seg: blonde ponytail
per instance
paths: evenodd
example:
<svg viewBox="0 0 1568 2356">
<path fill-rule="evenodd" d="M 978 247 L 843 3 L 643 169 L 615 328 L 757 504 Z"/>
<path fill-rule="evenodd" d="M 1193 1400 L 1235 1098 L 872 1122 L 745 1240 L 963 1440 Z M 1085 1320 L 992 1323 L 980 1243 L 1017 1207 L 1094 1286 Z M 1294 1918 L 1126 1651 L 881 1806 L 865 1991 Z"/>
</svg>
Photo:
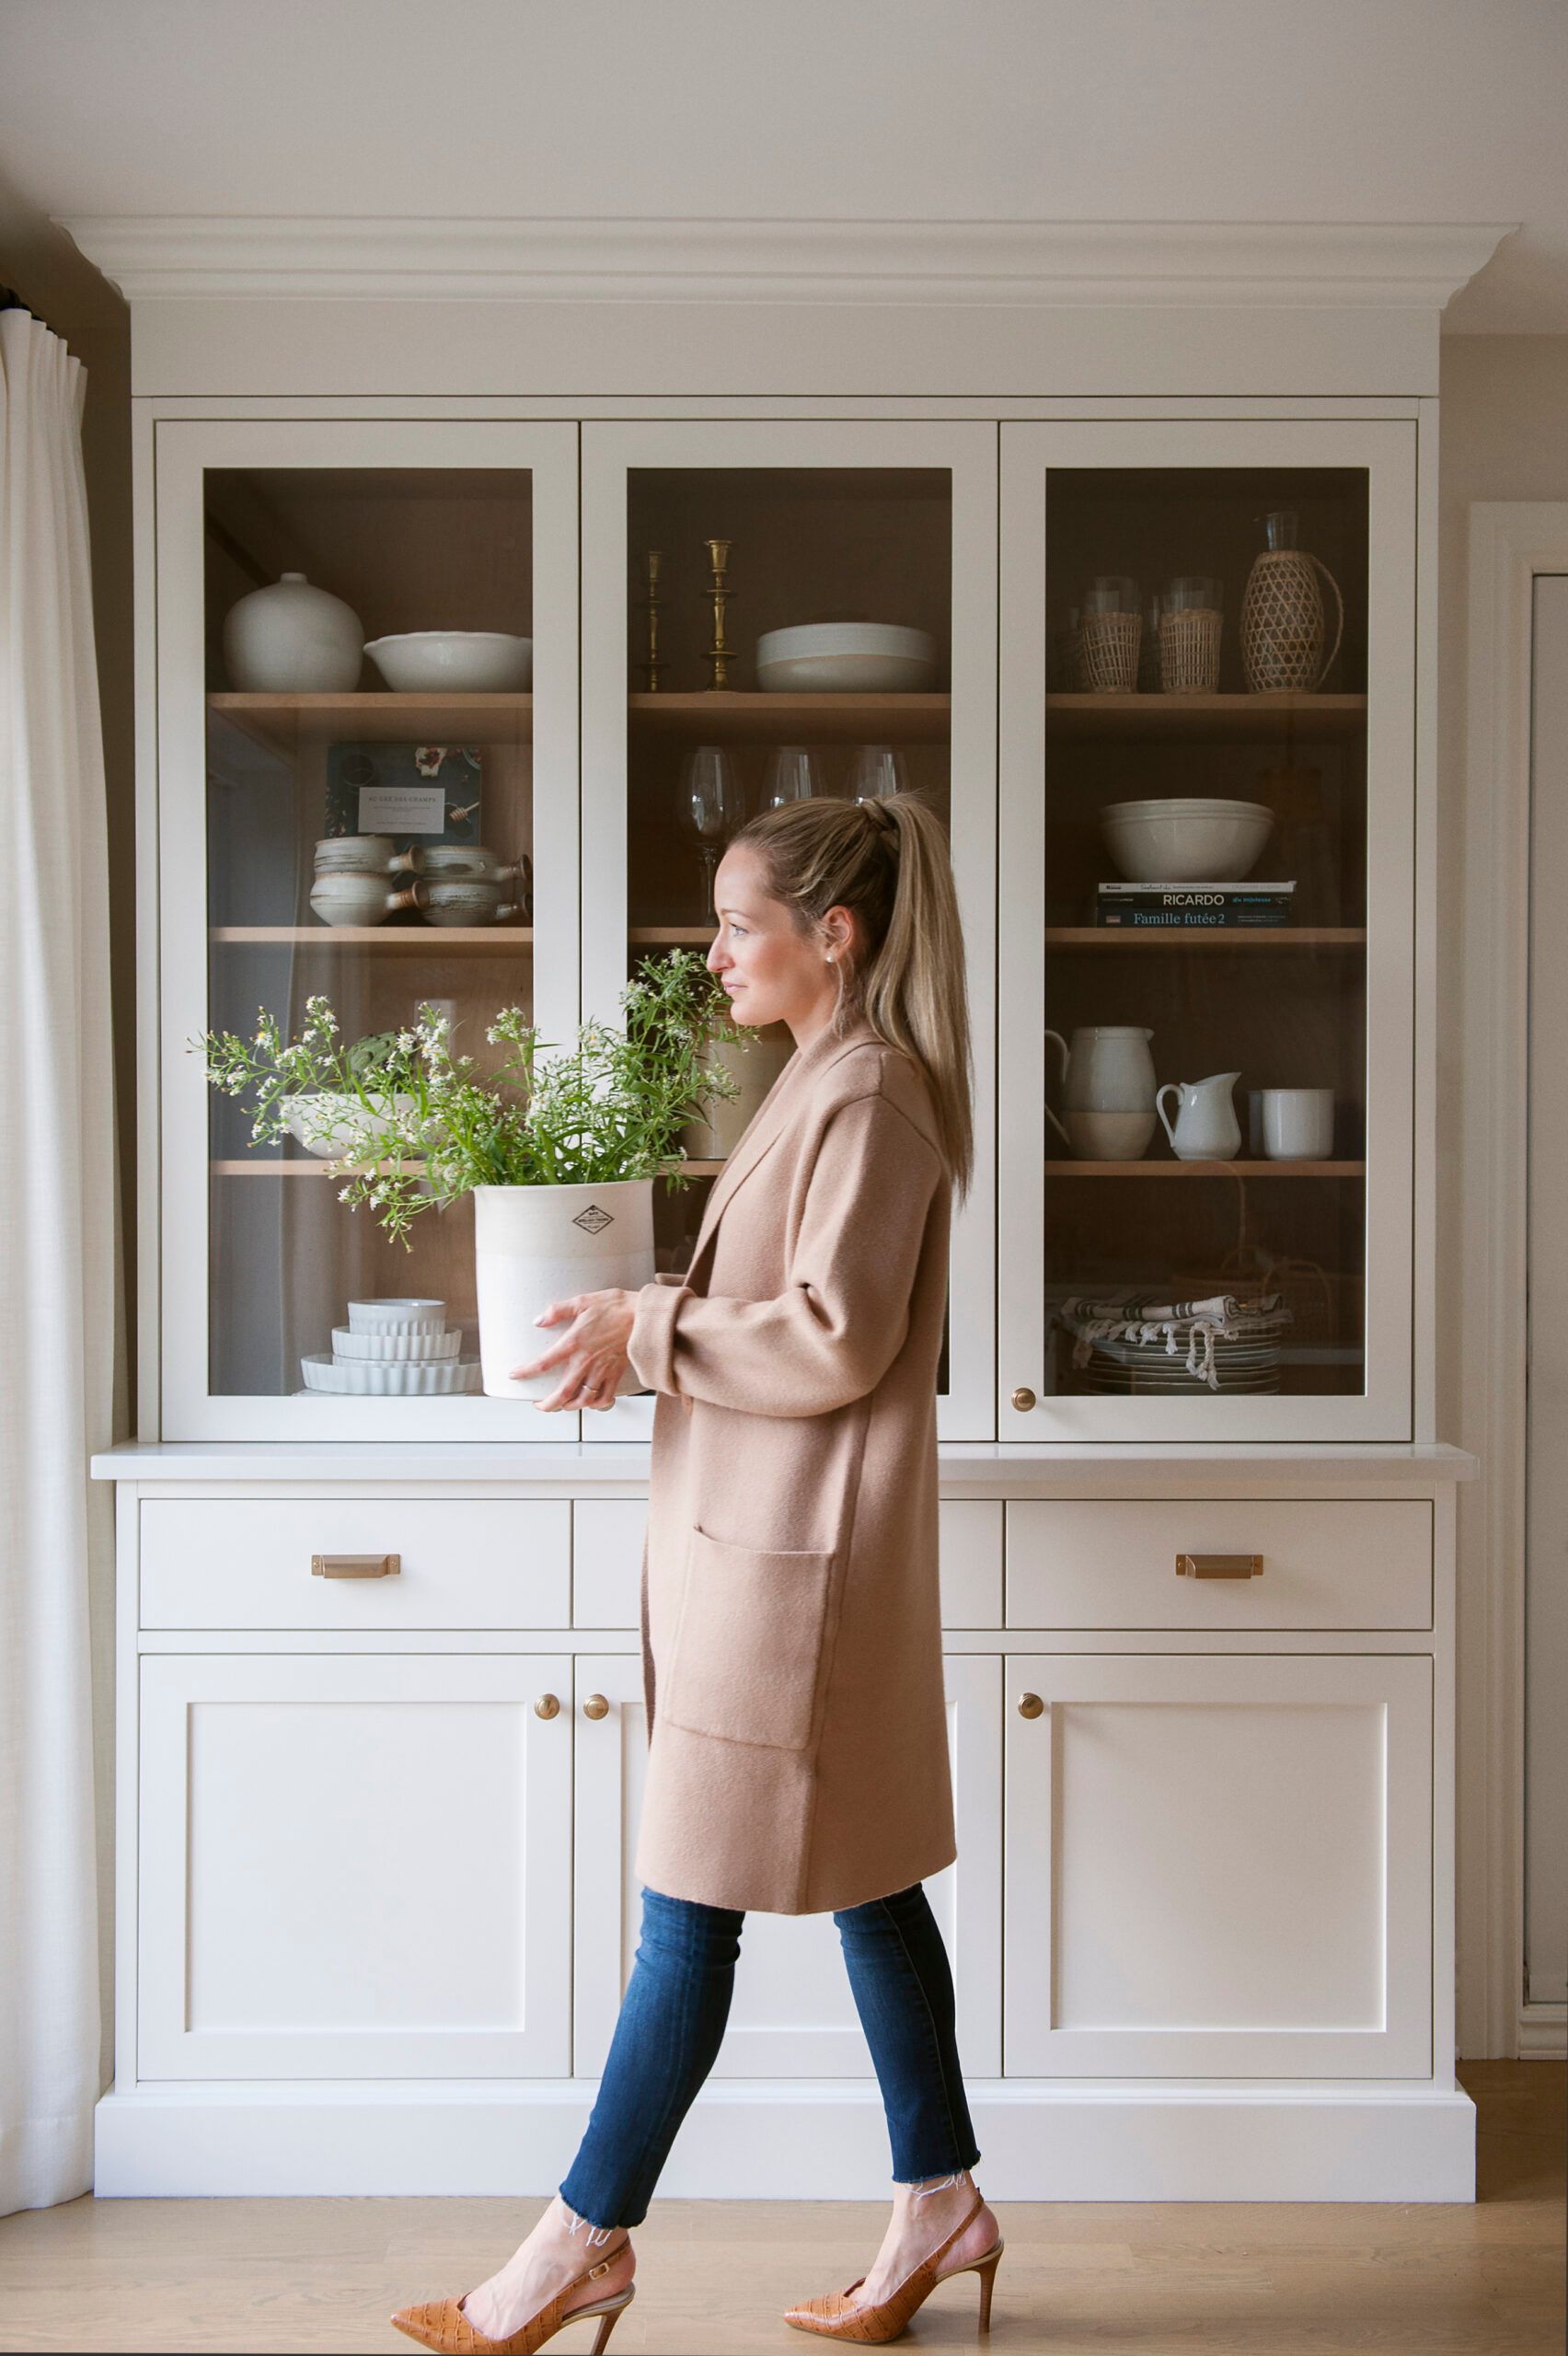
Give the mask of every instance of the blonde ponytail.
<svg viewBox="0 0 1568 2356">
<path fill-rule="evenodd" d="M 974 1169 L 972 1051 L 962 928 L 946 829 L 937 813 L 915 791 L 903 791 L 860 803 L 819 796 L 761 813 L 738 829 L 732 842 L 750 844 L 760 856 L 769 894 L 788 906 L 799 931 L 810 934 L 829 907 L 844 906 L 859 919 L 859 956 L 836 961 L 842 980 L 834 1027 L 841 1031 L 859 1014 L 884 1041 L 912 1057 L 926 1077 L 945 1161 L 958 1198 L 967 1194 Z"/>
</svg>

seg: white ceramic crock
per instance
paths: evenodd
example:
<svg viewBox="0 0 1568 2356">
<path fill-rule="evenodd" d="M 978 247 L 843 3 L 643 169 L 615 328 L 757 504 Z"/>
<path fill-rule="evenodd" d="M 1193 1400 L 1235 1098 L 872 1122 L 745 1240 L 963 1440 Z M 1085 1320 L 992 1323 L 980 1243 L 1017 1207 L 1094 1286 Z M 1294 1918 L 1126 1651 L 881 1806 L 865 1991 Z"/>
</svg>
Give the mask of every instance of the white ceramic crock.
<svg viewBox="0 0 1568 2356">
<path fill-rule="evenodd" d="M 474 1189 L 477 1288 L 482 1384 L 486 1396 L 547 1397 L 560 1385 L 562 1364 L 523 1381 L 511 1380 L 511 1368 L 533 1360 L 565 1336 L 569 1320 L 542 1327 L 533 1321 L 549 1303 L 582 1292 L 621 1287 L 638 1290 L 655 1277 L 652 1179 L 638 1179 L 598 1184 L 481 1186 Z M 628 1365 L 617 1388 L 617 1397 L 637 1392 L 643 1387 Z"/>
</svg>

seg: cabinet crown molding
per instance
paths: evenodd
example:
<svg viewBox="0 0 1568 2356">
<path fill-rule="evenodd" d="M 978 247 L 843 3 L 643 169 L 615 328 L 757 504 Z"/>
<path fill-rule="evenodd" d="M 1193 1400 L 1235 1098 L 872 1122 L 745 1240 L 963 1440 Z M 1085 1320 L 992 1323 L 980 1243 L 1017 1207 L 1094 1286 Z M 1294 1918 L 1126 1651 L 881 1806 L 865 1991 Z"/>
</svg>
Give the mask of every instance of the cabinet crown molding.
<svg viewBox="0 0 1568 2356">
<path fill-rule="evenodd" d="M 173 297 L 474 298 L 650 303 L 728 299 L 784 304 L 1381 307 L 1441 309 L 1518 224 L 947 220 L 910 221 L 432 217 L 98 215 L 61 220 L 83 253 L 132 301 Z"/>
</svg>

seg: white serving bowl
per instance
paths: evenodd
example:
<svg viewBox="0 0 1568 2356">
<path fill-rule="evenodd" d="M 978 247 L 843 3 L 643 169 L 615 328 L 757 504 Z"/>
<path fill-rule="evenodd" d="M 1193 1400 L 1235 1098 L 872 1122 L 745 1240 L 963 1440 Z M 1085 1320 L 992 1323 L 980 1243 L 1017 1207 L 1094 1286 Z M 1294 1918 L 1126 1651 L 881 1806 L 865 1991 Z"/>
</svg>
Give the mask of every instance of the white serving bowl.
<svg viewBox="0 0 1568 2356">
<path fill-rule="evenodd" d="M 420 631 L 387 635 L 365 643 L 363 650 L 395 692 L 504 692 L 524 690 L 531 687 L 533 640 L 498 631 Z"/>
<path fill-rule="evenodd" d="M 937 671 L 937 645 L 930 633 L 907 627 L 862 623 L 825 623 L 790 627 L 761 634 L 755 652 L 758 687 L 772 692 L 917 692 L 931 686 Z"/>
<path fill-rule="evenodd" d="M 444 1299 L 426 1297 L 384 1297 L 348 1302 L 350 1330 L 356 1334 L 386 1333 L 439 1333 L 444 1330 L 446 1304 Z"/>
<path fill-rule="evenodd" d="M 1205 798 L 1155 800 L 1107 805 L 1101 813 L 1101 831 L 1111 857 L 1124 880 L 1165 884 L 1241 881 L 1252 869 L 1272 830 L 1274 817 L 1266 806 L 1246 802 Z"/>
<path fill-rule="evenodd" d="M 308 1153 L 322 1159 L 338 1158 L 355 1153 L 367 1157 L 386 1141 L 386 1123 L 366 1111 L 357 1097 L 347 1091 L 300 1093 L 291 1098 L 286 1125 L 289 1133 Z M 403 1118 L 417 1109 L 417 1100 L 411 1093 L 398 1091 L 388 1100 L 382 1098 L 395 1118 Z"/>
</svg>

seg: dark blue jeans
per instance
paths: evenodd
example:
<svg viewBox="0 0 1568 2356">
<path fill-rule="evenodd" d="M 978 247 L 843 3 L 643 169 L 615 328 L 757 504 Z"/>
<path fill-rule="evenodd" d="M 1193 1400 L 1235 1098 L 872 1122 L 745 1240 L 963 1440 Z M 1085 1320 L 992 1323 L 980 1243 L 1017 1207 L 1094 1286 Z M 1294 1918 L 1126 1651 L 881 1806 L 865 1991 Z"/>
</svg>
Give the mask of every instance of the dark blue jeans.
<svg viewBox="0 0 1568 2356">
<path fill-rule="evenodd" d="M 673 1897 L 643 1886 L 640 1938 L 591 2117 L 576 2156 L 559 2189 L 564 2202 L 593 2226 L 630 2227 L 641 2223 L 679 2126 L 717 2057 L 728 2020 L 744 1914 Z M 947 1953 L 921 1883 L 835 1914 L 855 2001 L 870 2048 L 887 2116 L 894 2181 L 911 2183 L 971 2167 L 979 2157 L 956 2049 L 953 1986 Z"/>
</svg>

